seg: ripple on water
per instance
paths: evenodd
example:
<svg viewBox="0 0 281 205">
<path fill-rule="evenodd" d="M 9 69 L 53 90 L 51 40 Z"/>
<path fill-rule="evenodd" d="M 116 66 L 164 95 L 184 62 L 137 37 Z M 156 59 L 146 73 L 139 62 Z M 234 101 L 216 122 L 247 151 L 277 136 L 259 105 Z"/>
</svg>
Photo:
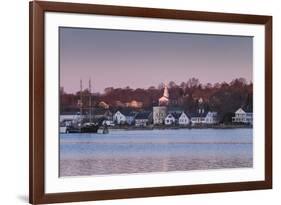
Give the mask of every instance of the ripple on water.
<svg viewBox="0 0 281 205">
<path fill-rule="evenodd" d="M 61 135 L 60 140 L 60 176 L 80 176 L 95 175 L 118 174 L 158 172 L 198 170 L 215 169 L 236 168 L 253 167 L 252 138 L 252 129 L 241 129 L 219 130 L 205 129 L 201 130 L 197 129 L 191 130 L 183 129 L 185 130 L 161 130 L 139 131 L 120 131 L 112 132 L 108 135 L 87 134 Z"/>
</svg>

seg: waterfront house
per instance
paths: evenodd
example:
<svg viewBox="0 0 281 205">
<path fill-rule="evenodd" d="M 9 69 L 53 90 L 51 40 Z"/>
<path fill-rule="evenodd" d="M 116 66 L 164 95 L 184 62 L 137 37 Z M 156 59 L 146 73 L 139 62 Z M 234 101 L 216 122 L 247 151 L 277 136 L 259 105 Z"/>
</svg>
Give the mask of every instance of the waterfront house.
<svg viewBox="0 0 281 205">
<path fill-rule="evenodd" d="M 184 126 L 191 124 L 190 123 L 190 119 L 186 113 L 184 112 L 182 112 L 179 118 L 178 123 L 179 125 Z"/>
<path fill-rule="evenodd" d="M 181 113 L 175 112 L 177 113 L 170 113 L 166 116 L 165 121 L 165 125 L 174 125 L 178 124 L 180 116 L 181 116 Z"/>
<path fill-rule="evenodd" d="M 201 110 L 201 112 L 193 113 L 191 116 L 191 121 L 192 125 L 199 124 L 216 124 L 218 122 L 217 119 L 217 112 L 216 112 Z"/>
<path fill-rule="evenodd" d="M 245 111 L 241 108 L 240 108 L 235 112 L 235 116 L 231 118 L 233 123 L 237 123 L 252 124 L 253 122 L 253 113 L 249 111 Z"/>
<path fill-rule="evenodd" d="M 217 112 L 214 112 L 208 111 L 206 117 L 205 118 L 205 122 L 203 123 L 208 124 L 216 124 L 218 122 L 217 117 Z"/>
<path fill-rule="evenodd" d="M 116 124 L 120 125 L 121 124 L 125 124 L 126 122 L 126 116 L 123 114 L 118 110 L 113 116 L 113 120 Z"/>
<path fill-rule="evenodd" d="M 136 112 L 132 112 L 134 111 L 123 109 L 125 110 L 119 110 L 115 113 L 113 117 L 113 121 L 117 124 L 124 124 L 133 125 L 134 123 L 135 118 L 136 114 Z"/>
<path fill-rule="evenodd" d="M 137 115 L 135 117 L 135 126 L 140 127 L 144 127 L 148 125 L 152 122 L 152 113 L 149 111 L 145 111 L 137 113 Z"/>
<path fill-rule="evenodd" d="M 207 112 L 203 112 L 205 113 L 192 113 L 191 116 L 191 121 L 192 125 L 201 124 L 203 124 L 205 122 L 205 118 L 207 114 Z"/>
<path fill-rule="evenodd" d="M 172 125 L 176 124 L 176 120 L 175 116 L 171 113 L 170 113 L 166 116 L 165 121 L 165 125 Z"/>
<path fill-rule="evenodd" d="M 191 121 L 192 125 L 201 124 L 205 123 L 205 117 L 206 117 L 208 112 L 205 109 L 202 103 L 203 102 L 201 98 L 199 100 L 199 104 L 197 112 L 193 113 L 191 113 Z"/>
<path fill-rule="evenodd" d="M 218 122 L 217 117 L 217 112 L 211 111 L 210 112 L 209 106 L 205 103 L 204 102 L 202 97 L 201 96 L 198 100 L 197 108 L 197 112 L 191 114 L 191 123 L 192 125 L 201 124 L 215 124 Z"/>
<path fill-rule="evenodd" d="M 124 113 L 124 114 L 126 118 L 126 123 L 129 125 L 133 125 L 135 121 L 135 118 L 137 113 L 132 111 L 127 111 L 129 112 L 121 112 Z"/>
</svg>

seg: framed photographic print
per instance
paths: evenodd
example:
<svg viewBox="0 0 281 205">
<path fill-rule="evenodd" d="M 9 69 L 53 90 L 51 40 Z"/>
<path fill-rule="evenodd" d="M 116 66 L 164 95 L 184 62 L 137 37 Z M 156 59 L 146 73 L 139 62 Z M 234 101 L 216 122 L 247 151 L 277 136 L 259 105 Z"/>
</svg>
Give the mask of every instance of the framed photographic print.
<svg viewBox="0 0 281 205">
<path fill-rule="evenodd" d="M 271 189 L 272 182 L 272 16 L 264 16 L 161 9 L 34 1 L 30 3 L 30 202 L 34 204 L 174 195 L 261 189 Z"/>
</svg>

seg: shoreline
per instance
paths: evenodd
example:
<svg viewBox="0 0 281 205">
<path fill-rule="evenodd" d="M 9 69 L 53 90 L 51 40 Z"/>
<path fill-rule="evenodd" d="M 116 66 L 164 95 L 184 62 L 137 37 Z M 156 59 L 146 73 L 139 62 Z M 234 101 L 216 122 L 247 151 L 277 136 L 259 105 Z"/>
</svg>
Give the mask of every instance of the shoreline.
<svg viewBox="0 0 281 205">
<path fill-rule="evenodd" d="M 127 126 L 122 126 L 108 127 L 109 131 L 120 130 L 125 130 L 129 131 L 136 130 L 169 130 L 186 129 L 239 129 L 243 128 L 247 129 L 248 128 L 253 128 L 253 126 L 249 125 L 207 125 L 209 126 L 203 125 L 196 125 L 194 126 L 147 126 L 143 127 Z"/>
<path fill-rule="evenodd" d="M 124 125 L 118 125 L 113 127 L 109 126 L 107 128 L 109 132 L 120 131 L 130 131 L 155 130 L 175 130 L 186 129 L 190 130 L 194 129 L 198 130 L 203 129 L 216 129 L 220 130 L 227 129 L 251 129 L 254 127 L 251 125 L 220 125 L 216 124 L 218 125 L 196 125 L 190 126 L 192 125 L 186 126 L 165 126 L 159 125 L 155 126 L 151 125 L 140 127 Z M 107 134 L 103 132 L 105 128 L 104 126 L 100 126 L 98 129 L 97 133 L 102 134 Z M 76 132 L 74 133 L 78 133 L 82 134 L 84 133 Z M 63 132 L 59 134 L 64 134 Z"/>
</svg>

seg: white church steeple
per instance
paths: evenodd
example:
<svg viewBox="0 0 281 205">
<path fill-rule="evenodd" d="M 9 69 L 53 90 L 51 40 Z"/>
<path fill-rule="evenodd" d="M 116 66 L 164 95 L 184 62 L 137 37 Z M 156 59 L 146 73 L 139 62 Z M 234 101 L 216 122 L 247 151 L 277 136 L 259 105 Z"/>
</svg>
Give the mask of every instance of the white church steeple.
<svg viewBox="0 0 281 205">
<path fill-rule="evenodd" d="M 162 97 L 160 98 L 159 99 L 159 105 L 162 106 L 167 106 L 169 102 L 169 93 L 167 85 L 165 84 L 164 88 L 164 92 Z"/>
<path fill-rule="evenodd" d="M 169 94 L 167 85 L 165 84 L 163 96 L 167 98 L 168 100 L 169 98 Z"/>
</svg>

